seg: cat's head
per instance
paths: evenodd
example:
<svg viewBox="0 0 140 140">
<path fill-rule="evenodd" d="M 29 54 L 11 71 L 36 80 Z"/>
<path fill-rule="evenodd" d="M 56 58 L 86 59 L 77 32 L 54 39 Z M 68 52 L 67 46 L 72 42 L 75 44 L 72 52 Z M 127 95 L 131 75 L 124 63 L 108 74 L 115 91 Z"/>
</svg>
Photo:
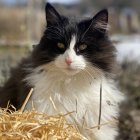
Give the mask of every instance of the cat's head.
<svg viewBox="0 0 140 140">
<path fill-rule="evenodd" d="M 72 19 L 68 17 L 63 16 L 56 11 L 54 7 L 53 7 L 48 3 L 46 6 L 46 14 L 47 26 L 43 36 L 40 42 L 37 46 L 34 51 L 34 57 L 36 65 L 37 66 L 45 65 L 49 63 L 53 64 L 53 67 L 69 75 L 73 75 L 83 71 L 99 71 L 110 73 L 112 72 L 112 64 L 114 63 L 115 57 L 115 49 L 112 45 L 110 41 L 109 42 L 107 34 L 108 16 L 108 12 L 107 10 L 103 10 L 96 14 L 94 17 L 83 20 Z"/>
</svg>

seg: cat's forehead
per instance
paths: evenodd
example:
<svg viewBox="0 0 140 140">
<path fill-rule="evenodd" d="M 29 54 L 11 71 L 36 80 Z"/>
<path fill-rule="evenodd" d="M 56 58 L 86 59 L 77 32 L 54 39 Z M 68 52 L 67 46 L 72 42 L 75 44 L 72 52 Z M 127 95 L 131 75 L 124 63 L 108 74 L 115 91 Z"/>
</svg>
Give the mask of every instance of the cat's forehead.
<svg viewBox="0 0 140 140">
<path fill-rule="evenodd" d="M 78 29 L 79 25 L 83 20 L 84 22 L 83 18 L 69 17 L 63 17 L 62 20 L 64 22 L 60 22 L 62 23 L 58 26 L 63 26 L 64 28 L 71 29 L 75 30 Z"/>
<path fill-rule="evenodd" d="M 78 21 L 76 19 L 72 18 L 67 18 L 67 21 L 63 22 L 65 23 L 61 25 L 65 28 L 66 28 L 66 31 L 69 31 L 70 30 L 74 32 L 75 31 L 77 31 L 78 27 Z"/>
<path fill-rule="evenodd" d="M 63 22 L 54 25 L 50 27 L 48 27 L 45 33 L 46 36 L 47 34 L 47 38 L 55 40 L 66 44 L 66 45 L 70 45 L 71 41 L 74 40 L 75 40 L 76 43 L 74 44 L 77 44 L 82 41 L 84 42 L 85 39 L 87 35 L 83 37 L 83 35 L 85 32 L 87 28 L 87 26 L 85 24 L 85 20 L 88 20 L 86 19 L 77 18 L 69 17 L 71 18 L 65 17 L 61 17 L 61 21 Z M 92 32 L 92 36 L 94 35 Z"/>
<path fill-rule="evenodd" d="M 52 27 L 51 26 L 52 30 L 48 30 L 50 33 L 50 31 L 54 33 L 52 35 L 54 36 L 55 35 L 57 40 L 57 38 L 61 38 L 59 39 L 63 38 L 61 39 L 65 41 L 63 42 L 67 42 L 67 44 L 71 44 L 70 43 L 73 38 L 74 41 L 73 37 L 77 38 L 75 37 L 78 36 L 78 21 L 74 19 L 70 18 L 65 18 L 67 19 L 64 19 L 62 23 L 56 26 Z M 53 30 L 54 29 L 56 30 Z"/>
<path fill-rule="evenodd" d="M 61 33 L 63 33 L 64 36 L 67 36 L 72 39 L 74 36 L 78 38 L 79 36 L 80 38 L 80 36 L 85 30 L 85 29 L 83 26 L 81 30 L 80 23 L 82 23 L 83 20 L 80 18 L 67 18 L 63 23 L 63 24 L 58 27 L 61 28 L 62 28 Z"/>
</svg>

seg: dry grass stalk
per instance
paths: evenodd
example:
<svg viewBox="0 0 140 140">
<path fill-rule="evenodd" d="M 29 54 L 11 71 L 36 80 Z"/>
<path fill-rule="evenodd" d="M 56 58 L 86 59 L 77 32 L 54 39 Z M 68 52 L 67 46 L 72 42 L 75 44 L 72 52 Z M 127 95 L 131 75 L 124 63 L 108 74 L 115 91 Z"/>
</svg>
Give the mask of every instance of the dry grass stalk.
<svg viewBox="0 0 140 140">
<path fill-rule="evenodd" d="M 23 112 L 26 106 L 26 105 L 28 102 L 33 92 L 33 88 L 31 88 L 31 89 L 23 104 L 20 110 L 22 112 Z"/>
</svg>

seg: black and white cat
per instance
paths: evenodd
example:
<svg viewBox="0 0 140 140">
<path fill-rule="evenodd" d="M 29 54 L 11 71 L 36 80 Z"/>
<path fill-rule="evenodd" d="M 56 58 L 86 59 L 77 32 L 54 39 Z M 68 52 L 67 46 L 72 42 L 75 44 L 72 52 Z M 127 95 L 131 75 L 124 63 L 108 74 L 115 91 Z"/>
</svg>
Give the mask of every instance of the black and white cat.
<svg viewBox="0 0 140 140">
<path fill-rule="evenodd" d="M 19 66 L 12 71 L 10 79 L 6 82 L 5 86 L 0 89 L 0 106 L 5 108 L 9 100 L 18 110 L 20 108 L 27 95 L 32 87 L 34 88 L 34 92 L 27 106 L 27 109 L 31 109 L 31 105 L 33 100 L 35 108 L 39 111 L 49 114 L 56 114 L 60 112 L 66 113 L 68 112 L 77 111 L 67 118 L 69 122 L 75 122 L 82 134 L 90 140 L 92 140 L 94 135 L 97 140 L 114 140 L 117 133 L 117 129 L 116 125 L 112 124 L 105 125 L 98 129 L 97 128 L 89 130 L 84 128 L 90 128 L 98 125 L 100 98 L 100 88 L 102 84 L 102 109 L 101 124 L 109 122 L 118 117 L 118 103 L 124 98 L 116 87 L 112 77 L 115 65 L 115 59 L 116 51 L 109 39 L 106 31 L 108 22 L 108 14 L 107 10 L 102 10 L 92 18 L 85 19 L 80 21 L 75 19 L 70 19 L 61 15 L 48 3 L 46 6 L 46 11 L 47 27 L 39 44 L 34 49 L 30 56 L 22 61 Z"/>
</svg>

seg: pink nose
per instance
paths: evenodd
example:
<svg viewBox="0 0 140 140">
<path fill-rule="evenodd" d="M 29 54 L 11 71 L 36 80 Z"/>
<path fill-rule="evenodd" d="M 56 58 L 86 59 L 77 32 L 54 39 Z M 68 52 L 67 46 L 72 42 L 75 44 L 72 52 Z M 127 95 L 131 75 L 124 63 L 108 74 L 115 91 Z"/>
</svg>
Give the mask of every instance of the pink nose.
<svg viewBox="0 0 140 140">
<path fill-rule="evenodd" d="M 71 58 L 66 58 L 65 61 L 67 65 L 70 65 L 72 62 Z"/>
</svg>

